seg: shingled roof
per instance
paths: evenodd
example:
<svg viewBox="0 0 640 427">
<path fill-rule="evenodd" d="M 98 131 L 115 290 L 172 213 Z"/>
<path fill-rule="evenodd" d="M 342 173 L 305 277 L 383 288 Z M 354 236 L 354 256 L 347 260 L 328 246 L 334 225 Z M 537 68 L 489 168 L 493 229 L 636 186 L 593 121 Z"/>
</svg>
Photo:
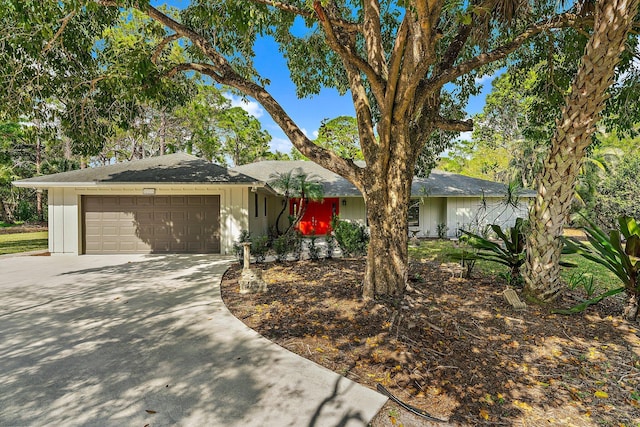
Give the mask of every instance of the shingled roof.
<svg viewBox="0 0 640 427">
<path fill-rule="evenodd" d="M 254 178 L 184 153 L 177 153 L 157 157 L 153 157 L 110 165 L 83 169 L 36 177 L 15 181 L 13 185 L 25 187 L 39 187 L 43 188 L 54 187 L 83 186 L 101 184 L 170 184 L 174 183 L 225 184 L 236 184 L 263 185 Z"/>
<path fill-rule="evenodd" d="M 501 183 L 469 177 L 457 174 L 437 170 L 433 170 L 428 178 L 414 178 L 412 186 L 412 195 L 416 197 L 424 196 L 437 197 L 500 197 L 505 195 L 507 191 L 507 186 Z M 342 177 L 310 161 L 262 161 L 236 167 L 230 170 L 251 176 L 260 181 L 267 182 L 275 175 L 298 169 L 304 173 L 322 183 L 324 188 L 325 197 L 353 197 L 362 196 L 354 185 Z M 535 197 L 535 192 L 526 189 L 520 195 L 526 197 Z"/>
<path fill-rule="evenodd" d="M 87 186 L 117 184 L 175 184 L 183 183 L 198 184 L 240 184 L 264 186 L 276 175 L 298 169 L 323 184 L 325 197 L 360 197 L 360 193 L 354 185 L 342 177 L 310 161 L 263 161 L 228 169 L 199 158 L 183 153 L 167 155 L 72 171 L 30 178 L 14 181 L 14 185 L 21 187 L 43 188 Z M 507 186 L 503 184 L 437 170 L 433 170 L 428 178 L 415 178 L 412 185 L 412 195 L 416 197 L 424 196 L 439 197 L 499 197 L 506 194 Z M 526 189 L 520 196 L 529 197 L 535 196 L 535 192 Z"/>
</svg>

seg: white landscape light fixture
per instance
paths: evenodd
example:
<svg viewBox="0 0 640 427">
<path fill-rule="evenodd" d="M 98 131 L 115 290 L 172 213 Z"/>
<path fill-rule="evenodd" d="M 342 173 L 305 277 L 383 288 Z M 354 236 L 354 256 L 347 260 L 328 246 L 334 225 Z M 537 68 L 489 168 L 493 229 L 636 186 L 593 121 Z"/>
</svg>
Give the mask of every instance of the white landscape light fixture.
<svg viewBox="0 0 640 427">
<path fill-rule="evenodd" d="M 143 188 L 142 194 L 145 195 L 155 195 L 156 191 L 156 189 L 154 188 Z"/>
</svg>

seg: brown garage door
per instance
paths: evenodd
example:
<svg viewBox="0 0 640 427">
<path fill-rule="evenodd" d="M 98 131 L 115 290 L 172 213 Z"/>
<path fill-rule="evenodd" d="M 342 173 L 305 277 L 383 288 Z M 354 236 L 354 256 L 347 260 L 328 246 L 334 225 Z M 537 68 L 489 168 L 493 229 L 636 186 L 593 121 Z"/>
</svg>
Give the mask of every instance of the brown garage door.
<svg viewBox="0 0 640 427">
<path fill-rule="evenodd" d="M 86 254 L 144 253 L 220 253 L 220 201 L 219 196 L 83 196 L 84 240 L 84 250 Z"/>
</svg>

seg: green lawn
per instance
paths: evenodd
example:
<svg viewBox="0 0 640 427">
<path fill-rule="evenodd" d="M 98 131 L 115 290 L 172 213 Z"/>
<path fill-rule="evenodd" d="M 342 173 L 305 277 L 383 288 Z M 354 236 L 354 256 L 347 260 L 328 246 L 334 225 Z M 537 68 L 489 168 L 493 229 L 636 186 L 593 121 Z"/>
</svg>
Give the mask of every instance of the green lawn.
<svg viewBox="0 0 640 427">
<path fill-rule="evenodd" d="M 46 250 L 48 246 L 48 231 L 43 231 L 41 232 L 7 234 L 0 234 L 0 255 L 40 250 Z"/>
<path fill-rule="evenodd" d="M 602 266 L 578 255 L 565 256 L 566 260 L 574 262 L 578 266 L 574 268 L 561 267 L 561 275 L 564 281 L 568 283 L 573 275 L 584 273 L 593 275 L 595 285 L 601 288 L 608 289 L 622 285 L 613 273 Z M 419 247 L 409 246 L 409 254 L 411 259 L 417 261 L 423 261 L 451 262 L 451 254 L 458 253 L 462 250 L 454 246 L 454 242 L 447 240 L 422 240 Z M 479 260 L 474 268 L 474 272 L 480 272 L 484 274 L 496 276 L 501 273 L 508 271 L 507 267 L 486 261 Z"/>
</svg>

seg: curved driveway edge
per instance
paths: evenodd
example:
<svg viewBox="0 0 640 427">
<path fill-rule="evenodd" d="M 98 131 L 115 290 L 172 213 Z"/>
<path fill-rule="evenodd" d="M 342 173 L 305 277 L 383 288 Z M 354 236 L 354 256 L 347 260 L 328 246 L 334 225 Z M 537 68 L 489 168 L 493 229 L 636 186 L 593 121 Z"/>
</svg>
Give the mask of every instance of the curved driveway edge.
<svg viewBox="0 0 640 427">
<path fill-rule="evenodd" d="M 219 283 L 230 259 L 201 255 L 119 255 L 115 256 L 79 256 L 0 258 L 0 425 L 20 425 L 163 426 L 365 426 L 386 401 L 385 397 L 275 345 L 247 327 L 228 312 L 220 297 Z"/>
</svg>

